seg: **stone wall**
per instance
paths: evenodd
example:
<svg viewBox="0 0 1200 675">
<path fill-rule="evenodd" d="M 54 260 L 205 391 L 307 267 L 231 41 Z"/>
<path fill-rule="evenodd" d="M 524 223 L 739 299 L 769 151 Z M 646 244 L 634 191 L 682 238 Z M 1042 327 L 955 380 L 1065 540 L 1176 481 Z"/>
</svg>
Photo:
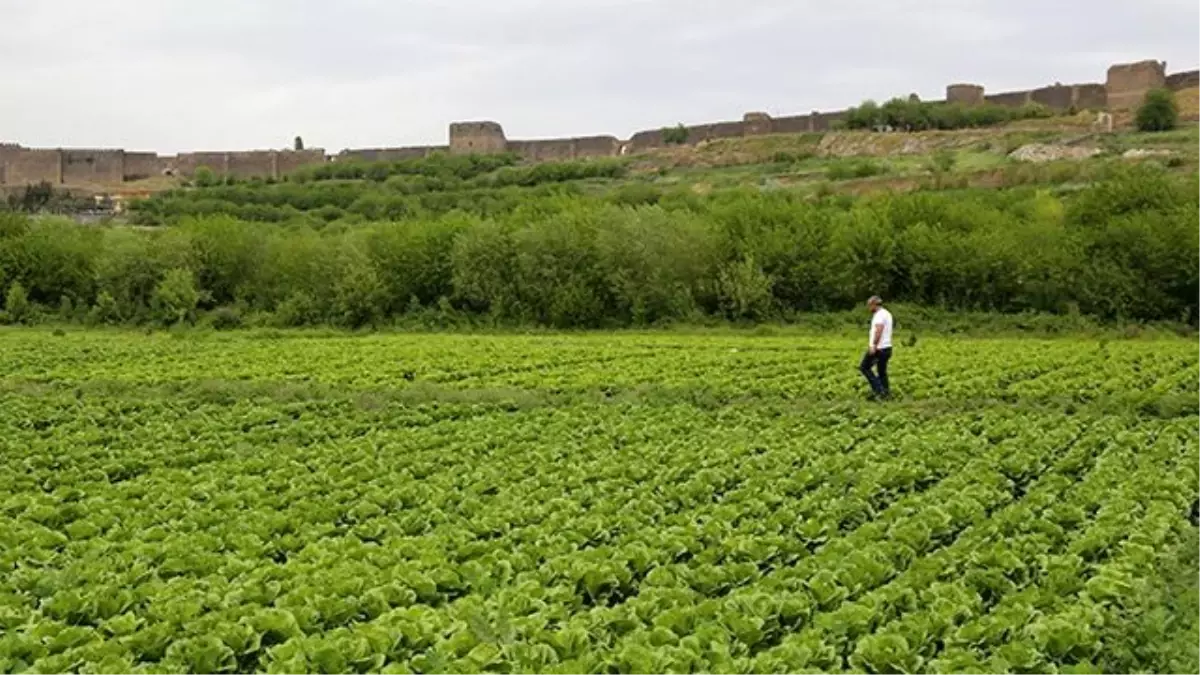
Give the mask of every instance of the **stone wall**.
<svg viewBox="0 0 1200 675">
<path fill-rule="evenodd" d="M 501 125 L 493 121 L 453 122 L 449 128 L 449 146 L 451 154 L 492 154 L 507 151 L 507 142 Z"/>
<path fill-rule="evenodd" d="M 811 116 L 812 124 L 812 131 L 823 132 L 834 128 L 837 124 L 845 119 L 847 115 L 846 111 L 842 111 L 827 113 L 822 113 L 814 111 Z"/>
<path fill-rule="evenodd" d="M 508 150 L 517 154 L 524 159 L 532 161 L 562 161 L 574 159 L 574 144 L 572 139 L 547 139 L 544 140 L 510 141 L 506 144 Z"/>
<path fill-rule="evenodd" d="M 193 153 L 181 153 L 175 157 L 170 167 L 182 176 L 191 177 L 201 166 L 206 167 L 218 175 L 224 175 L 228 173 L 227 153 L 221 152 L 197 152 Z"/>
<path fill-rule="evenodd" d="M 967 105 L 977 105 L 984 102 L 984 87 L 974 84 L 963 84 L 951 84 L 946 89 L 946 101 L 949 103 Z"/>
<path fill-rule="evenodd" d="M 663 129 L 656 129 L 641 131 L 634 134 L 626 144 L 629 152 L 636 152 L 656 148 L 665 147 L 666 143 L 663 134 Z"/>
<path fill-rule="evenodd" d="M 245 151 L 241 152 L 227 152 L 225 163 L 227 174 L 240 178 L 247 178 L 256 176 L 263 177 L 276 177 L 275 151 Z"/>
<path fill-rule="evenodd" d="M 595 136 L 590 137 L 559 139 L 524 140 L 507 141 L 507 150 L 528 161 L 563 161 L 591 157 L 609 157 L 619 155 L 622 144 L 618 139 L 612 136 Z"/>
<path fill-rule="evenodd" d="M 1200 70 L 1192 70 L 1177 73 L 1167 76 L 1165 80 L 1166 87 L 1174 91 L 1179 91 L 1185 89 L 1200 87 Z"/>
<path fill-rule="evenodd" d="M 123 180 L 128 181 L 133 181 L 160 175 L 165 167 L 164 161 L 155 153 L 143 152 L 124 152 Z"/>
<path fill-rule="evenodd" d="M 1106 82 L 1107 96 L 1107 104 L 1110 111 L 1128 110 L 1138 108 L 1148 90 L 1165 86 L 1166 81 L 1165 70 L 1165 63 L 1151 60 L 1132 63 L 1113 65 L 1108 69 Z"/>
<path fill-rule="evenodd" d="M 45 181 L 55 184 L 62 184 L 62 152 L 57 149 L 35 149 L 19 148 L 14 152 L 9 153 L 6 161 L 4 175 L 6 184 L 23 185 Z"/>
<path fill-rule="evenodd" d="M 424 158 L 438 152 L 448 152 L 448 146 L 413 146 L 409 147 L 348 149 L 340 152 L 334 157 L 334 161 L 388 162 Z"/>
<path fill-rule="evenodd" d="M 20 151 L 20 145 L 5 143 L 0 143 L 0 187 L 8 182 L 6 179 L 7 165 L 10 157 L 13 156 Z"/>
<path fill-rule="evenodd" d="M 576 157 L 609 157 L 619 155 L 622 144 L 620 140 L 613 136 L 597 136 L 583 137 L 574 139 Z"/>
<path fill-rule="evenodd" d="M 168 156 L 114 149 L 89 150 L 71 149 L 31 149 L 0 142 L 0 184 L 19 185 L 42 181 L 72 185 L 114 184 L 159 175 L 168 170 L 190 177 L 202 165 L 217 173 L 239 176 L 279 177 L 303 167 L 330 161 L 395 161 L 425 157 L 438 152 L 458 154 L 514 152 L 529 162 L 624 155 L 666 146 L 663 127 L 636 132 L 625 142 L 611 136 L 509 141 L 497 121 L 453 122 L 449 127 L 449 145 L 348 149 L 329 159 L 320 148 L 300 151 L 197 152 Z M 1194 70 L 1166 75 L 1164 63 L 1151 60 L 1110 66 L 1104 84 L 1055 85 L 1031 90 L 987 94 L 983 86 L 966 83 L 950 84 L 946 89 L 946 102 L 972 105 L 985 102 L 1016 107 L 1035 102 L 1053 109 L 1125 110 L 1138 106 L 1149 88 L 1165 86 L 1175 91 L 1200 86 L 1200 71 Z M 688 129 L 687 146 L 711 140 L 770 134 L 790 134 L 828 131 L 844 118 L 846 112 L 814 112 L 810 114 L 775 117 L 761 112 L 746 113 L 741 120 L 691 125 Z"/>
<path fill-rule="evenodd" d="M 118 184 L 124 181 L 124 151 L 109 149 L 61 149 L 62 163 L 61 182 L 70 185 L 93 184 Z"/>
<path fill-rule="evenodd" d="M 1077 108 L 1089 110 L 1101 111 L 1107 109 L 1107 91 L 1105 86 L 1101 84 L 1081 84 L 1074 87 L 1075 91 L 1074 104 Z"/>
<path fill-rule="evenodd" d="M 811 115 L 798 115 L 773 118 L 772 123 L 773 133 L 780 134 L 809 133 L 813 131 L 813 120 Z"/>
<path fill-rule="evenodd" d="M 765 135 L 773 133 L 773 120 L 769 114 L 762 112 L 746 112 L 743 117 L 743 125 L 745 136 Z"/>
<path fill-rule="evenodd" d="M 310 148 L 302 150 L 283 150 L 275 153 L 275 177 L 281 177 L 303 167 L 323 164 L 327 161 L 324 149 L 320 148 Z"/>
<path fill-rule="evenodd" d="M 1031 101 L 1031 91 L 1017 91 L 1015 92 L 1007 92 L 996 94 L 985 95 L 985 101 L 992 104 L 1010 107 L 1020 107 L 1027 104 Z"/>
<path fill-rule="evenodd" d="M 1030 100 L 1034 103 L 1042 105 L 1058 111 L 1066 111 L 1074 105 L 1074 86 L 1054 85 L 1033 90 L 1030 94 Z"/>
</svg>

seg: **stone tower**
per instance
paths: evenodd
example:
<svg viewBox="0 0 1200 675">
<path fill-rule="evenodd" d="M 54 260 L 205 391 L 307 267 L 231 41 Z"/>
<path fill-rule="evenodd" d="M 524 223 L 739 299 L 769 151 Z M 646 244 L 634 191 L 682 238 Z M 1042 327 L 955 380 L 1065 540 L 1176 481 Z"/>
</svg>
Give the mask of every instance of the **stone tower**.
<svg viewBox="0 0 1200 675">
<path fill-rule="evenodd" d="M 451 154 L 492 154 L 506 152 L 508 144 L 503 129 L 500 124 L 493 121 L 452 122 L 449 128 L 449 149 Z"/>
</svg>

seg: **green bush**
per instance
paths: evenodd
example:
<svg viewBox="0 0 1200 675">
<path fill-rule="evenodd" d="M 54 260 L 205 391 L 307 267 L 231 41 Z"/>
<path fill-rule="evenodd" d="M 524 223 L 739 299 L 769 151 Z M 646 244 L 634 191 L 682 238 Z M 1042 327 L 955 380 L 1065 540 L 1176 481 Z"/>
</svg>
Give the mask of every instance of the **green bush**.
<svg viewBox="0 0 1200 675">
<path fill-rule="evenodd" d="M 855 160 L 841 160 L 830 164 L 826 170 L 826 175 L 829 180 L 841 180 L 866 178 L 887 173 L 888 169 L 886 164 L 868 159 L 859 159 Z"/>
<path fill-rule="evenodd" d="M 243 324 L 243 318 L 241 313 L 236 307 L 219 307 L 210 314 L 208 318 L 209 322 L 213 329 L 218 330 L 229 330 L 240 328 Z"/>
<path fill-rule="evenodd" d="M 1147 92 L 1142 103 L 1136 111 L 1135 123 L 1138 129 L 1145 132 L 1157 132 L 1173 130 L 1178 124 L 1178 107 L 1172 92 L 1164 88 L 1157 88 Z"/>
<path fill-rule="evenodd" d="M 668 145 L 681 145 L 687 143 L 689 136 L 689 130 L 681 123 L 673 127 L 667 127 L 662 130 L 662 134 L 663 142 Z"/>
<path fill-rule="evenodd" d="M 93 227 L 6 214 L 0 220 L 0 289 L 19 283 L 30 306 L 56 307 L 66 298 L 93 323 L 191 322 L 200 310 L 219 323 L 217 308 L 235 306 L 246 324 L 309 325 L 327 323 L 352 327 L 393 324 L 397 319 L 435 326 L 472 322 L 577 327 L 659 324 L 705 316 L 757 320 L 858 307 L 868 294 L 955 311 L 1080 313 L 1105 319 L 1196 321 L 1198 288 L 1197 175 L 1117 162 L 1010 167 L 1012 189 L 927 191 L 814 199 L 798 192 L 724 188 L 702 196 L 683 186 L 665 191 L 650 183 L 631 183 L 609 192 L 562 183 L 403 194 L 373 182 L 368 191 L 328 181 L 200 189 L 238 202 L 214 200 L 238 208 L 355 205 L 333 224 L 307 216 L 280 223 L 251 222 L 228 214 L 184 217 L 174 226 L 150 231 Z M 830 175 L 871 175 L 881 168 L 871 161 L 843 160 Z M 472 180 L 450 173 L 419 178 L 461 186 Z M 1064 181 L 1080 184 L 1067 191 L 1024 187 Z M 387 214 L 405 208 L 402 223 Z"/>
<path fill-rule="evenodd" d="M 192 179 L 193 183 L 198 187 L 204 188 L 218 186 L 222 181 L 208 166 L 200 166 L 194 171 Z"/>
<path fill-rule="evenodd" d="M 847 110 L 842 122 L 845 128 L 866 130 L 887 127 L 900 131 L 947 130 L 992 126 L 1018 120 L 1045 118 L 1055 114 L 1050 109 L 1039 104 L 1029 104 L 1019 107 L 1010 107 L 987 103 L 969 106 L 955 103 L 925 102 L 903 98 L 893 98 L 881 106 L 873 101 L 868 101 Z"/>
<path fill-rule="evenodd" d="M 152 298 L 152 308 L 156 319 L 164 325 L 173 325 L 192 322 L 201 296 L 196 286 L 194 276 L 190 270 L 177 268 L 169 271 L 155 289 Z"/>
<path fill-rule="evenodd" d="M 15 324 L 28 323 L 33 319 L 34 309 L 22 284 L 18 281 L 10 285 L 5 295 L 5 313 L 8 321 Z"/>
</svg>

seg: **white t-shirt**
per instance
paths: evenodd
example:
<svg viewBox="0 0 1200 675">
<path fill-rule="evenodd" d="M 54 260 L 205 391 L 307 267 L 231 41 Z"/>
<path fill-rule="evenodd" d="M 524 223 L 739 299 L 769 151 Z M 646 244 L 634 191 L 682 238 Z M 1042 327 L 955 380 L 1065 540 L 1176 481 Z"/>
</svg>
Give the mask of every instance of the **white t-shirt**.
<svg viewBox="0 0 1200 675">
<path fill-rule="evenodd" d="M 880 349 L 892 348 L 893 317 L 887 309 L 881 307 L 873 314 L 869 334 L 869 346 L 874 345 L 876 327 L 882 325 L 883 328 L 878 345 Z"/>
</svg>

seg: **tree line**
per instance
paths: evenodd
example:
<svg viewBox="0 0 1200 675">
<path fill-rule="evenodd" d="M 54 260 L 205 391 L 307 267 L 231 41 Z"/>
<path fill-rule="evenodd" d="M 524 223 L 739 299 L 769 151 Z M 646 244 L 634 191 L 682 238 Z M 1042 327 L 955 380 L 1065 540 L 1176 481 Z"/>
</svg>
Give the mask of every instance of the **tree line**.
<svg viewBox="0 0 1200 675">
<path fill-rule="evenodd" d="M 219 214 L 180 218 L 174 226 L 151 229 L 79 226 L 66 221 L 0 213 L 0 282 L 7 321 L 35 321 L 41 316 L 88 323 L 163 324 L 207 319 L 222 324 L 376 326 L 431 312 L 475 321 L 574 328 L 640 325 L 721 318 L 754 321 L 851 308 L 873 293 L 893 301 L 960 311 L 1079 313 L 1104 319 L 1197 321 L 1198 175 L 1175 175 L 1148 164 L 1123 167 L 1082 190 L 1032 189 L 928 191 L 860 197 L 808 197 L 782 191 L 735 189 L 687 199 L 628 202 L 575 193 L 537 195 L 528 189 L 512 209 L 490 215 L 458 210 L 400 220 L 262 223 Z"/>
</svg>

